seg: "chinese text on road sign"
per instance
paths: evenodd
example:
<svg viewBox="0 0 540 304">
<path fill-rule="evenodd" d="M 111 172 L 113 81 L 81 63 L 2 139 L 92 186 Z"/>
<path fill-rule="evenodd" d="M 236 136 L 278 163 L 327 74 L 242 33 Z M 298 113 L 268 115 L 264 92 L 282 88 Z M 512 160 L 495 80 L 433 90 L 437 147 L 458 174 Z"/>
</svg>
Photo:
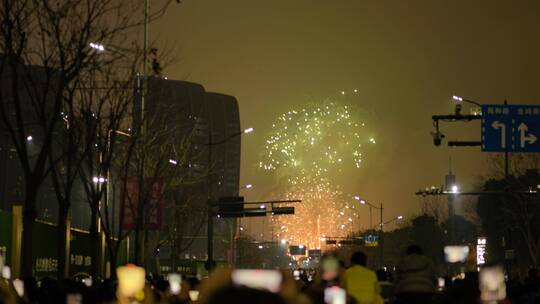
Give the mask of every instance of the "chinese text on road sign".
<svg viewBox="0 0 540 304">
<path fill-rule="evenodd" d="M 482 134 L 482 151 L 489 152 L 540 152 L 540 141 L 538 140 L 540 136 L 540 106 L 524 105 L 482 105 L 482 124 L 481 128 Z"/>
</svg>

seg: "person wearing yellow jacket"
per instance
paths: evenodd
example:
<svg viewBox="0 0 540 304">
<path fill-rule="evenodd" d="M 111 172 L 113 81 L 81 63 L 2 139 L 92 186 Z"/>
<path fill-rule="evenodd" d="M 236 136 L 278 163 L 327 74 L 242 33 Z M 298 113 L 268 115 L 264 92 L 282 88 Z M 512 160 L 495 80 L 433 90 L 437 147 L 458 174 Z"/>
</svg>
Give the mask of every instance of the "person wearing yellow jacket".
<svg viewBox="0 0 540 304">
<path fill-rule="evenodd" d="M 375 272 L 367 268 L 367 257 L 362 251 L 356 251 L 351 257 L 350 264 L 351 264 L 350 268 L 345 271 L 345 288 L 350 296 L 354 298 L 358 304 L 382 304 L 383 300 L 380 294 L 381 289 Z"/>
</svg>

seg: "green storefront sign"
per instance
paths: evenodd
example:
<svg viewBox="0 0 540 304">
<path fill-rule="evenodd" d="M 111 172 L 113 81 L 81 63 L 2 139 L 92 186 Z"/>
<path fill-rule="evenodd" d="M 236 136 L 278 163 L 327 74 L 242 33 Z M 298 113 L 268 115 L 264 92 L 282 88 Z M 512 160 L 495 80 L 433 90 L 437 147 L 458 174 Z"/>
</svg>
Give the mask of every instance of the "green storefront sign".
<svg viewBox="0 0 540 304">
<path fill-rule="evenodd" d="M 58 267 L 57 250 L 58 245 L 56 225 L 38 221 L 33 224 L 33 239 L 34 275 L 38 278 L 46 277 L 48 276 L 52 277 L 56 276 Z M 70 254 L 66 260 L 69 264 L 70 276 L 75 276 L 90 274 L 92 263 L 90 234 L 86 231 L 71 229 L 70 248 Z M 5 254 L 7 266 L 11 264 L 12 232 L 12 213 L 0 210 L 0 253 Z M 127 241 L 124 240 L 119 250 L 117 260 L 117 265 L 124 265 L 127 261 Z M 106 251 L 108 260 L 108 249 Z"/>
<path fill-rule="evenodd" d="M 35 222 L 33 226 L 33 241 L 32 248 L 34 259 L 34 275 L 39 278 L 49 276 L 56 276 L 58 264 L 57 255 L 57 246 L 58 244 L 56 236 L 56 227 L 50 224 Z"/>
<path fill-rule="evenodd" d="M 36 222 L 34 225 L 34 257 L 35 261 L 34 265 L 35 277 L 55 276 L 58 267 L 57 252 L 56 226 L 44 223 Z M 78 276 L 90 274 L 92 265 L 91 246 L 90 236 L 88 232 L 79 230 L 71 229 L 70 254 L 68 258 L 70 276 Z M 126 252 L 127 241 L 124 241 L 118 253 L 117 261 L 117 265 L 121 265 L 127 263 Z"/>
<path fill-rule="evenodd" d="M 162 274 L 173 273 L 179 273 L 184 275 L 193 276 L 198 276 L 203 277 L 207 275 L 207 272 L 205 266 L 205 261 L 195 260 L 190 260 L 184 259 L 176 261 L 175 269 L 172 267 L 169 259 L 160 259 L 160 270 Z"/>
<path fill-rule="evenodd" d="M 160 270 L 162 274 L 174 273 L 178 273 L 183 275 L 190 276 L 207 277 L 208 273 L 205 266 L 205 261 L 199 260 L 194 260 L 182 259 L 177 261 L 174 270 L 172 266 L 169 259 L 160 259 Z M 216 267 L 221 268 L 227 268 L 231 265 L 224 261 L 216 261 Z"/>
</svg>

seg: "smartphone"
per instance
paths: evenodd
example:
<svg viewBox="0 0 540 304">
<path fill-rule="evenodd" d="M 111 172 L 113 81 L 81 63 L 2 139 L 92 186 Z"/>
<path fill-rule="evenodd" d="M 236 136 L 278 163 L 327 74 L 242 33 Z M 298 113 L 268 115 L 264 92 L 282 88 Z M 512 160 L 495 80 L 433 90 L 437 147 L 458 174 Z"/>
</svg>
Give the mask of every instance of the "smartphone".
<svg viewBox="0 0 540 304">
<path fill-rule="evenodd" d="M 16 279 L 14 280 L 13 281 L 13 285 L 15 290 L 20 297 L 23 297 L 25 292 L 24 285 L 24 281 L 23 281 L 20 279 Z"/>
<path fill-rule="evenodd" d="M 501 266 L 488 266 L 481 269 L 479 275 L 479 287 L 481 294 L 481 298 L 482 302 L 490 303 L 493 302 L 503 300 L 506 298 L 506 288 L 503 269 Z"/>
<path fill-rule="evenodd" d="M 466 260 L 470 250 L 468 246 L 446 246 L 444 247 L 445 259 L 447 263 L 462 263 Z"/>
<path fill-rule="evenodd" d="M 189 297 L 192 302 L 198 301 L 199 295 L 199 291 L 197 290 L 190 290 L 188 293 Z"/>
<path fill-rule="evenodd" d="M 90 287 L 94 284 L 93 283 L 92 277 L 86 277 L 88 278 L 84 278 L 83 277 L 82 282 L 85 286 Z"/>
<path fill-rule="evenodd" d="M 231 276 L 233 284 L 241 286 L 245 286 L 251 288 L 259 289 L 263 289 L 267 290 L 271 292 L 277 292 L 280 290 L 282 281 L 282 275 L 279 271 L 275 270 L 249 269 L 240 269 L 236 270 L 233 270 Z"/>
<path fill-rule="evenodd" d="M 3 266 L 2 271 L 2 277 L 7 280 L 10 280 L 11 278 L 11 270 L 9 266 Z"/>
<path fill-rule="evenodd" d="M 444 290 L 445 286 L 445 279 L 441 277 L 439 277 L 438 280 L 438 288 L 440 291 Z"/>
<path fill-rule="evenodd" d="M 346 293 L 345 289 L 335 286 L 331 287 L 329 287 L 324 290 L 324 300 L 326 304 L 346 304 Z"/>
<path fill-rule="evenodd" d="M 300 271 L 298 270 L 294 270 L 293 272 L 293 276 L 295 280 L 300 280 Z"/>
<path fill-rule="evenodd" d="M 176 295 L 180 293 L 181 287 L 181 275 L 176 273 L 169 273 L 168 276 L 169 288 L 171 292 L 171 294 Z"/>
<path fill-rule="evenodd" d="M 321 275 L 324 281 L 331 281 L 337 278 L 339 274 L 339 262 L 336 258 L 332 257 L 327 257 L 329 258 L 324 258 L 321 263 Z"/>
<path fill-rule="evenodd" d="M 124 296 L 131 297 L 136 293 L 144 288 L 145 284 L 145 269 L 134 265 L 130 265 L 122 266 L 117 268 L 118 286 L 118 292 Z"/>
</svg>

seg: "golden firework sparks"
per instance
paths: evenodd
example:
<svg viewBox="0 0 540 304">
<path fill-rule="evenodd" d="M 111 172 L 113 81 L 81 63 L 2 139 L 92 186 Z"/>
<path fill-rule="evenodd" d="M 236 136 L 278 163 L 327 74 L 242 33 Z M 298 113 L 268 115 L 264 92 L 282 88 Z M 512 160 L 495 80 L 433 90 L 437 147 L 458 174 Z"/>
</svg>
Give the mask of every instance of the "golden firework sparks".
<svg viewBox="0 0 540 304">
<path fill-rule="evenodd" d="M 343 192 L 338 185 L 332 183 L 334 177 L 347 168 L 360 169 L 364 156 L 362 152 L 364 146 L 376 144 L 375 139 L 367 129 L 366 123 L 356 119 L 349 106 L 331 101 L 327 101 L 317 104 L 312 104 L 299 110 L 293 109 L 279 116 L 272 126 L 272 130 L 266 140 L 264 154 L 258 166 L 276 176 L 280 182 L 285 181 L 283 186 L 286 198 L 300 198 L 303 202 L 296 206 L 295 215 L 271 218 L 278 238 L 285 240 L 292 244 L 302 244 L 312 248 L 321 248 L 323 236 L 341 237 L 351 232 L 354 220 L 358 217 L 356 206 L 351 200 L 351 196 Z"/>
</svg>

